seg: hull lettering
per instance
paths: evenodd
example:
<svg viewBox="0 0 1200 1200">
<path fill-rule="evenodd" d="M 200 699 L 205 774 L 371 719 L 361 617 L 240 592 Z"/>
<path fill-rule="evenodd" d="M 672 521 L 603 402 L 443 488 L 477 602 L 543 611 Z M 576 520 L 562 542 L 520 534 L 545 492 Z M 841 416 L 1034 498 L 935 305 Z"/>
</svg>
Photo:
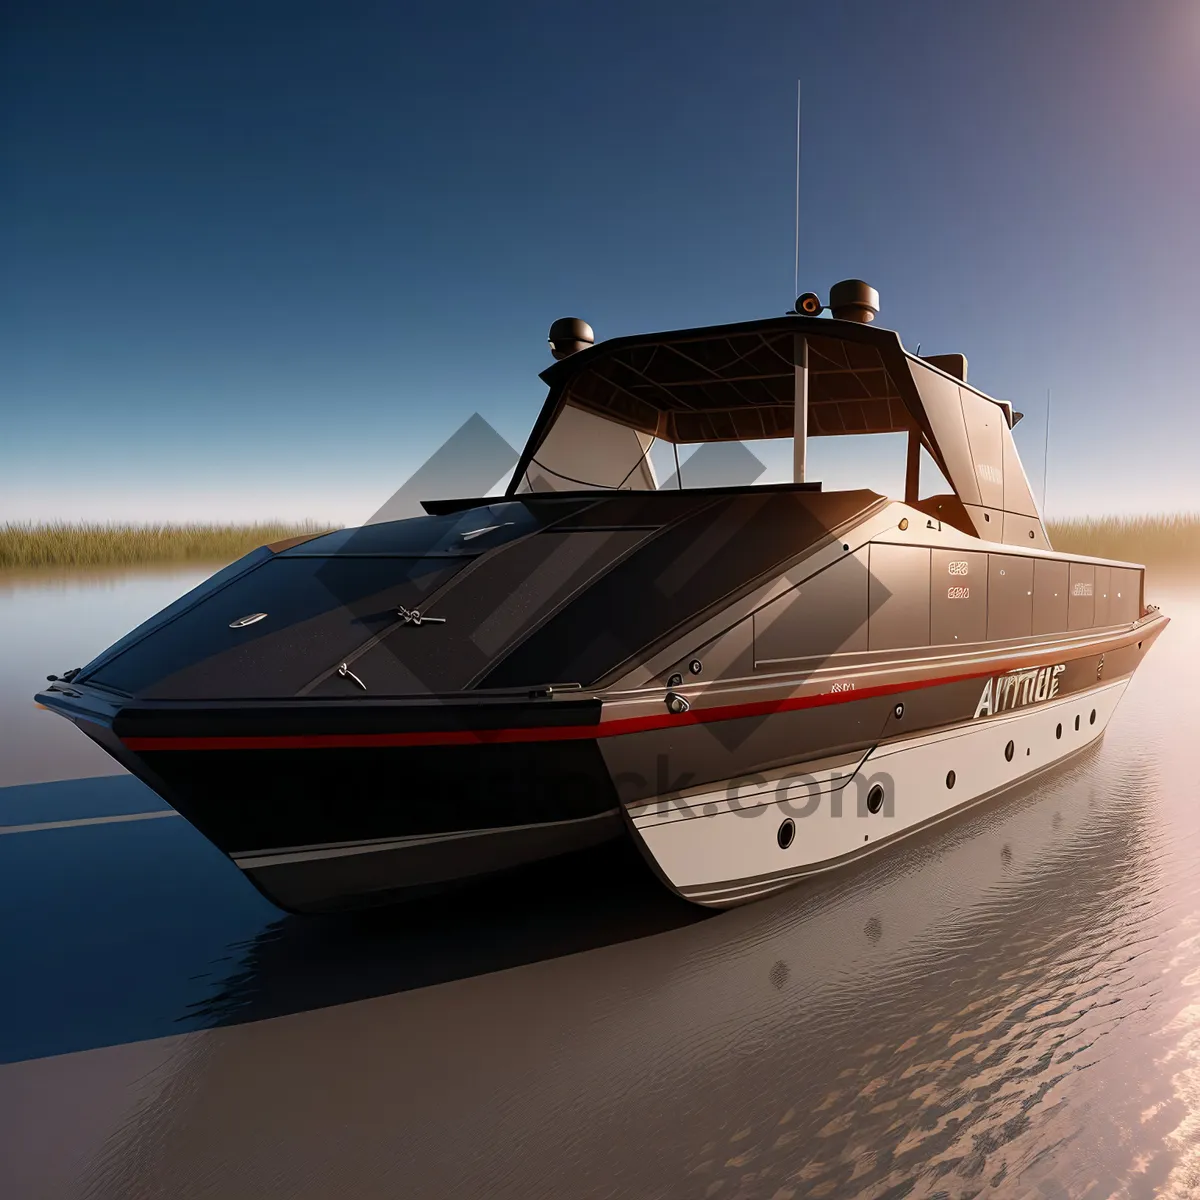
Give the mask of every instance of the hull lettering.
<svg viewBox="0 0 1200 1200">
<path fill-rule="evenodd" d="M 1047 700 L 1057 695 L 1059 687 L 1059 676 L 1066 670 L 1065 663 L 1040 668 L 1022 669 L 991 678 L 985 684 L 974 714 L 974 718 L 991 715 Z"/>
</svg>

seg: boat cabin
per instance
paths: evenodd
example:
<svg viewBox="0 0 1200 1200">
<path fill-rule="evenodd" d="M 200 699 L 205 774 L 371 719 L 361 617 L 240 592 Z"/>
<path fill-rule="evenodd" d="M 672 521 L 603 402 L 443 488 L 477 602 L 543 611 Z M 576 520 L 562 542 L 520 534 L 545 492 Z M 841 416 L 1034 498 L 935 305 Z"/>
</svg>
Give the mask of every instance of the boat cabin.
<svg viewBox="0 0 1200 1200">
<path fill-rule="evenodd" d="M 908 435 L 904 501 L 934 518 L 989 541 L 1045 549 L 1051 548 L 1013 439 L 1012 428 L 1020 417 L 1009 403 L 991 398 L 968 384 L 962 355 L 920 357 L 906 350 L 895 332 L 855 319 L 829 319 L 797 313 L 751 322 L 621 338 L 590 345 L 590 328 L 569 318 L 566 323 L 585 331 L 541 377 L 551 389 L 508 488 L 508 494 L 607 489 L 653 490 L 686 486 L 682 470 L 660 483 L 650 456 L 656 442 L 666 443 L 677 458 L 680 445 L 792 438 L 794 484 L 812 487 L 806 471 L 808 439 L 897 432 Z M 926 450 L 953 490 L 949 495 L 919 496 L 921 447 Z"/>
</svg>

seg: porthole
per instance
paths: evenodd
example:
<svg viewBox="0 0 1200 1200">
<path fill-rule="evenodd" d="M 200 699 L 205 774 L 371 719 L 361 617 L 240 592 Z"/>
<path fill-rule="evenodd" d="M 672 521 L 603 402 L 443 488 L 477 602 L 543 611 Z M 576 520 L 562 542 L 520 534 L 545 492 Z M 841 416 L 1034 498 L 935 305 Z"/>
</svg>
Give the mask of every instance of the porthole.
<svg viewBox="0 0 1200 1200">
<path fill-rule="evenodd" d="M 990 522 L 990 514 L 986 513 L 984 515 L 985 522 Z"/>
<path fill-rule="evenodd" d="M 868 811 L 872 814 L 878 814 L 883 806 L 885 796 L 883 786 L 876 784 L 871 787 L 868 793 L 866 800 Z"/>
<path fill-rule="evenodd" d="M 1061 739 L 1062 735 L 1062 725 L 1063 724 L 1059 723 L 1056 728 L 1056 739 Z"/>
<path fill-rule="evenodd" d="M 899 529 L 903 531 L 908 528 L 909 522 L 907 518 L 902 518 L 899 523 Z"/>
<path fill-rule="evenodd" d="M 1096 720 L 1096 710 L 1092 709 L 1090 714 L 1089 723 L 1094 725 Z"/>
<path fill-rule="evenodd" d="M 1015 744 L 1011 739 L 1007 744 L 1005 748 L 1004 754 L 1007 761 L 1011 762 L 1014 756 L 1015 750 Z"/>
<path fill-rule="evenodd" d="M 777 832 L 777 841 L 780 848 L 786 850 L 793 843 L 795 832 L 795 828 L 794 821 L 790 818 L 783 820 Z"/>
<path fill-rule="evenodd" d="M 689 671 L 694 675 L 699 675 L 702 671 L 702 663 L 699 659 L 690 660 L 689 667 Z"/>
<path fill-rule="evenodd" d="M 904 713 L 904 704 L 898 704 L 893 708 L 894 715 L 897 720 L 902 718 Z"/>
<path fill-rule="evenodd" d="M 1028 535 L 1030 539 L 1034 539 L 1035 537 L 1035 532 L 1034 530 L 1030 530 Z"/>
<path fill-rule="evenodd" d="M 954 770 L 950 770 L 946 777 L 946 785 L 948 789 L 952 789 L 955 785 L 956 779 L 956 774 Z"/>
<path fill-rule="evenodd" d="M 667 685 L 669 687 L 674 687 L 681 686 L 682 682 L 682 674 L 676 673 L 669 677 Z"/>
<path fill-rule="evenodd" d="M 848 544 L 843 544 L 843 551 L 848 551 L 850 548 Z"/>
<path fill-rule="evenodd" d="M 1076 715 L 1074 723 L 1074 727 L 1077 732 L 1080 728 L 1080 719 L 1079 715 Z"/>
</svg>

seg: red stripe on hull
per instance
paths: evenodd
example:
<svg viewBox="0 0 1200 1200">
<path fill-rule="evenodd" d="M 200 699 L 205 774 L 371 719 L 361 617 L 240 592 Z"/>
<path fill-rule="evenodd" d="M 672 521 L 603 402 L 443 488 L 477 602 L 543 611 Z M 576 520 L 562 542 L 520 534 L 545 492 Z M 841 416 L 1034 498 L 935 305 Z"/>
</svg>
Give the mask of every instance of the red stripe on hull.
<svg viewBox="0 0 1200 1200">
<path fill-rule="evenodd" d="M 987 670 L 929 680 L 919 680 L 816 695 L 691 710 L 686 713 L 624 718 L 587 726 L 540 726 L 519 728 L 431 731 L 400 733 L 171 737 L 130 737 L 121 740 L 129 750 L 143 751 L 251 750 L 472 745 L 505 742 L 555 741 L 602 738 L 800 710 L 907 692 L 995 675 L 995 666 Z"/>
</svg>

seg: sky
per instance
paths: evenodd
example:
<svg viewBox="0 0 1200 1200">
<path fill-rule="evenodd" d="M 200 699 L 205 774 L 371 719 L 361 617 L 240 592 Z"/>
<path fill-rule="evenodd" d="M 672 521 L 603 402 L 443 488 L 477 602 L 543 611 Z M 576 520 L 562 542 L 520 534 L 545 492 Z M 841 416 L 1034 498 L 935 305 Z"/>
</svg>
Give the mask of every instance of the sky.
<svg viewBox="0 0 1200 1200">
<path fill-rule="evenodd" d="M 1200 510 L 1200 333 L 1200 4 L 1193 0 L 1005 0 L 826 3 L 606 0 L 605 5 L 213 1 L 202 5 L 8 3 L 0 24 L 0 521 L 306 519 L 359 524 L 476 412 L 519 450 L 545 396 L 546 331 L 556 316 L 583 316 L 601 338 L 782 314 L 795 300 L 795 94 L 801 80 L 800 291 L 862 277 L 881 291 L 879 322 L 925 353 L 964 352 L 974 384 L 1027 414 L 1014 434 L 1036 494 L 1041 495 L 1047 392 L 1052 396 L 1046 481 L 1048 516 Z M 854 459 L 829 460 L 827 484 L 853 475 Z"/>
</svg>

